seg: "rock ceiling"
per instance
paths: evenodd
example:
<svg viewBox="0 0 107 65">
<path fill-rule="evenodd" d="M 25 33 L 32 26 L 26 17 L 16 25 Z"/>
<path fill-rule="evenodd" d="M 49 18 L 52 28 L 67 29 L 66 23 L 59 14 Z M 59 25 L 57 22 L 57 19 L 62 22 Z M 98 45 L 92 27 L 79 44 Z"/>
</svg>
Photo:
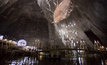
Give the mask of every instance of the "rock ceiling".
<svg viewBox="0 0 107 65">
<path fill-rule="evenodd" d="M 49 42 L 48 41 L 48 37 L 50 39 L 54 39 L 56 44 L 62 45 L 60 44 L 63 43 L 65 44 L 65 38 L 74 39 L 75 39 L 75 42 L 81 40 L 85 40 L 87 44 L 87 45 L 92 46 L 93 44 L 93 43 L 90 39 L 85 32 L 86 32 L 89 30 L 91 30 L 95 35 L 96 36 L 100 39 L 102 44 L 106 46 L 107 46 L 107 11 L 107 1 L 105 0 L 71 0 L 71 1 L 73 4 L 74 8 L 72 12 L 71 12 L 69 17 L 63 20 L 56 24 L 52 23 L 54 22 L 53 14 L 55 9 L 57 5 L 57 0 L 21 0 L 0 0 L 0 34 L 7 35 L 11 37 L 11 36 L 17 38 L 15 39 L 19 39 L 23 38 L 26 39 L 29 43 L 29 45 L 33 45 L 36 38 L 43 40 L 45 40 L 40 43 L 46 42 L 45 43 Z M 58 0 L 60 1 L 62 0 Z"/>
</svg>

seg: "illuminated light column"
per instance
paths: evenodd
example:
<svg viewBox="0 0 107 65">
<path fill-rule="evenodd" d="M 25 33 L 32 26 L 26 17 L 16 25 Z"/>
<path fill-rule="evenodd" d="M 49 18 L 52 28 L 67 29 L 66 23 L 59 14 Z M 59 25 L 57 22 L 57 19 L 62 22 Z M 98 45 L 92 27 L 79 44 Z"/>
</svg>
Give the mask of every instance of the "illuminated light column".
<svg viewBox="0 0 107 65">
<path fill-rule="evenodd" d="M 84 40 L 80 40 L 80 49 L 85 49 L 85 45 L 86 47 L 85 42 Z"/>
<path fill-rule="evenodd" d="M 72 38 L 71 43 L 71 48 L 74 48 L 74 43 L 73 45 L 74 42 Z"/>
<path fill-rule="evenodd" d="M 94 40 L 94 49 L 96 52 L 96 40 Z"/>
<path fill-rule="evenodd" d="M 2 47 L 3 45 L 3 37 L 5 36 L 1 35 L 0 38 L 0 39 L 2 42 Z"/>
<path fill-rule="evenodd" d="M 97 39 L 97 45 L 98 43 L 97 48 L 97 50 L 101 50 L 100 49 L 101 44 L 100 43 Z"/>
<path fill-rule="evenodd" d="M 9 40 L 9 50 L 11 50 L 11 46 L 12 40 Z"/>
<path fill-rule="evenodd" d="M 5 36 L 1 35 L 0 38 L 0 40 L 3 40 L 3 37 Z"/>
<path fill-rule="evenodd" d="M 39 40 L 37 40 L 37 48 L 39 48 Z"/>
<path fill-rule="evenodd" d="M 71 48 L 70 42 L 69 39 L 66 39 L 66 46 L 67 48 Z"/>
<path fill-rule="evenodd" d="M 84 41 L 80 40 L 80 49 L 83 49 L 83 42 Z"/>
<path fill-rule="evenodd" d="M 84 48 L 82 49 L 87 49 L 87 46 L 85 41 L 83 39 L 83 46 Z"/>
<path fill-rule="evenodd" d="M 94 50 L 97 51 L 98 51 L 98 43 L 95 39 L 94 41 Z"/>
<path fill-rule="evenodd" d="M 35 40 L 35 47 L 37 47 L 37 40 Z"/>
<path fill-rule="evenodd" d="M 74 49 L 76 47 L 76 43 L 74 41 Z"/>
<path fill-rule="evenodd" d="M 7 39 L 6 42 L 6 53 L 7 55 L 7 50 L 8 48 L 7 43 Z"/>
<path fill-rule="evenodd" d="M 55 48 L 55 44 L 53 39 L 52 38 L 50 42 L 51 46 L 50 45 L 51 49 Z"/>
<path fill-rule="evenodd" d="M 37 39 L 35 41 L 35 47 L 40 48 L 40 41 L 41 40 Z"/>
<path fill-rule="evenodd" d="M 78 49 L 79 45 L 79 41 L 76 41 L 76 49 Z"/>
</svg>

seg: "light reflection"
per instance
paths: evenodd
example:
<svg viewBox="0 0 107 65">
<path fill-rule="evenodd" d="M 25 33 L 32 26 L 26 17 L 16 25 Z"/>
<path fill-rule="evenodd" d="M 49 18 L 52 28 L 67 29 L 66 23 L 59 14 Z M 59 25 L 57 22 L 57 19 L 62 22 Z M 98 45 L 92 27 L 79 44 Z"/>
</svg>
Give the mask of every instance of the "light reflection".
<svg viewBox="0 0 107 65">
<path fill-rule="evenodd" d="M 107 65 L 107 60 L 105 60 L 105 64 Z"/>
<path fill-rule="evenodd" d="M 75 42 L 74 45 L 75 46 L 76 46 Z"/>
<path fill-rule="evenodd" d="M 76 43 L 79 43 L 77 40 Z"/>
<path fill-rule="evenodd" d="M 71 43 L 73 43 L 73 40 L 71 40 Z"/>
<path fill-rule="evenodd" d="M 74 27 L 76 25 L 74 22 Z"/>
<path fill-rule="evenodd" d="M 101 60 L 101 64 L 104 65 L 104 63 L 102 59 Z"/>
<path fill-rule="evenodd" d="M 78 58 L 79 62 L 80 65 L 84 65 L 84 58 L 80 57 Z"/>
<path fill-rule="evenodd" d="M 38 57 L 40 58 L 41 61 L 43 57 L 43 56 Z"/>
<path fill-rule="evenodd" d="M 41 59 L 38 60 L 43 60 L 39 62 L 37 59 L 38 58 L 32 57 L 23 57 L 16 60 L 14 60 L 8 65 L 39 65 L 37 64 L 41 63 L 45 61 L 46 63 L 46 58 L 45 60 Z M 75 50 L 71 51 L 73 52 L 73 57 L 68 58 L 64 58 L 60 60 L 62 61 L 60 63 L 66 60 L 66 64 L 67 63 L 70 61 L 71 61 L 70 64 L 73 65 L 86 65 L 86 61 L 84 57 L 75 57 L 77 56 L 77 52 Z M 38 57 L 42 58 L 44 57 L 40 56 Z M 46 64 L 49 65 L 51 64 Z M 49 63 L 51 63 L 50 61 Z M 49 60 L 49 59 L 48 58 L 48 60 Z M 25 61 L 24 62 L 24 60 L 25 60 Z M 56 62 L 57 62 L 57 61 L 56 60 Z M 72 63 L 72 61 L 73 61 L 73 62 Z M 48 62 L 47 61 L 47 63 L 48 63 Z"/>
<path fill-rule="evenodd" d="M 15 64 L 19 65 L 23 65 L 24 64 L 25 65 L 26 64 L 30 65 L 36 63 L 38 65 L 38 63 L 39 63 L 37 59 L 33 57 L 34 58 L 29 57 L 25 57 L 23 58 L 22 56 L 22 58 L 15 60 L 11 61 L 10 64 L 11 65 L 17 65 Z"/>
<path fill-rule="evenodd" d="M 0 35 L 0 40 L 2 40 L 4 36 L 2 35 Z"/>
<path fill-rule="evenodd" d="M 67 26 L 66 27 L 67 29 Z"/>
</svg>

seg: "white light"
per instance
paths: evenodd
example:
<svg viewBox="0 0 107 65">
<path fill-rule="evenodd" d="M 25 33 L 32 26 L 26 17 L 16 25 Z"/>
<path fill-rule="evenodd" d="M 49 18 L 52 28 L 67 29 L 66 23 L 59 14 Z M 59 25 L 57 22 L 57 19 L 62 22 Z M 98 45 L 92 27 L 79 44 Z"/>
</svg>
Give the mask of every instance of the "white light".
<svg viewBox="0 0 107 65">
<path fill-rule="evenodd" d="M 75 42 L 74 45 L 75 46 L 76 46 Z"/>
<path fill-rule="evenodd" d="M 14 42 L 16 41 L 11 41 Z"/>
<path fill-rule="evenodd" d="M 98 50 L 100 50 L 99 48 Z"/>
<path fill-rule="evenodd" d="M 78 51 L 79 53 L 79 50 Z"/>
<path fill-rule="evenodd" d="M 65 27 L 65 25 L 62 25 L 62 27 Z"/>
<path fill-rule="evenodd" d="M 63 32 L 64 34 L 66 33 L 64 32 Z"/>
<path fill-rule="evenodd" d="M 82 61 L 81 63 L 81 58 L 79 56 L 78 61 L 79 59 L 79 64 L 81 65 Z"/>
<path fill-rule="evenodd" d="M 71 25 L 72 27 L 74 26 L 72 25 Z"/>
<path fill-rule="evenodd" d="M 78 41 L 75 43 L 80 43 Z"/>
<path fill-rule="evenodd" d="M 96 43 L 96 41 L 93 42 Z"/>
<path fill-rule="evenodd" d="M 17 42 L 16 41 L 12 41 L 12 42 L 17 44 Z"/>
<path fill-rule="evenodd" d="M 9 42 L 12 42 L 12 40 L 9 40 Z"/>
<path fill-rule="evenodd" d="M 101 60 L 102 65 L 104 65 L 104 63 L 102 59 Z"/>
<path fill-rule="evenodd" d="M 77 35 L 77 32 L 74 33 Z"/>
<path fill-rule="evenodd" d="M 68 34 L 67 37 L 68 39 Z"/>
<path fill-rule="evenodd" d="M 37 47 L 31 46 L 24 46 L 26 47 L 22 47 L 28 50 L 30 49 L 33 50 L 37 50 Z"/>
<path fill-rule="evenodd" d="M 67 29 L 67 26 L 66 27 Z"/>
<path fill-rule="evenodd" d="M 107 46 L 106 49 L 107 51 Z"/>
<path fill-rule="evenodd" d="M 73 43 L 73 40 L 71 40 L 71 43 Z"/>
<path fill-rule="evenodd" d="M 96 42 L 99 43 L 99 41 Z"/>
<path fill-rule="evenodd" d="M 72 40 L 72 37 L 71 38 Z"/>
<path fill-rule="evenodd" d="M 70 25 L 67 26 L 70 27 Z"/>
<path fill-rule="evenodd" d="M 27 44 L 26 40 L 22 39 L 18 41 L 17 45 L 20 46 L 26 46 Z"/>
<path fill-rule="evenodd" d="M 37 51 L 42 51 L 42 49 L 38 49 Z"/>
<path fill-rule="evenodd" d="M 75 39 L 74 37 L 73 40 Z"/>
<path fill-rule="evenodd" d="M 71 38 L 68 39 L 71 40 Z"/>
<path fill-rule="evenodd" d="M 82 41 L 79 42 L 82 43 Z"/>
<path fill-rule="evenodd" d="M 4 41 L 7 41 L 7 39 L 4 39 Z"/>
<path fill-rule="evenodd" d="M 85 43 L 85 41 L 82 42 Z"/>
<path fill-rule="evenodd" d="M 74 31 L 71 32 L 74 33 Z"/>
<path fill-rule="evenodd" d="M 74 27 L 76 25 L 74 22 Z"/>
<path fill-rule="evenodd" d="M 80 50 L 80 52 L 85 52 L 82 50 Z"/>
<path fill-rule="evenodd" d="M 3 35 L 1 35 L 0 38 L 1 41 L 3 39 Z"/>
</svg>

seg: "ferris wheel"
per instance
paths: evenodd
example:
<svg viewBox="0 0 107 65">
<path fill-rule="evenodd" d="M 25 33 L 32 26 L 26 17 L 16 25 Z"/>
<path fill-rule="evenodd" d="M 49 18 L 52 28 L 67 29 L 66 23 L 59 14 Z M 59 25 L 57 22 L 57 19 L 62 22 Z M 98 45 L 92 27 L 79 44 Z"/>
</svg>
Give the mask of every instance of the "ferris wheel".
<svg viewBox="0 0 107 65">
<path fill-rule="evenodd" d="M 26 40 L 22 39 L 18 41 L 17 45 L 20 46 L 26 46 L 27 44 Z"/>
</svg>

